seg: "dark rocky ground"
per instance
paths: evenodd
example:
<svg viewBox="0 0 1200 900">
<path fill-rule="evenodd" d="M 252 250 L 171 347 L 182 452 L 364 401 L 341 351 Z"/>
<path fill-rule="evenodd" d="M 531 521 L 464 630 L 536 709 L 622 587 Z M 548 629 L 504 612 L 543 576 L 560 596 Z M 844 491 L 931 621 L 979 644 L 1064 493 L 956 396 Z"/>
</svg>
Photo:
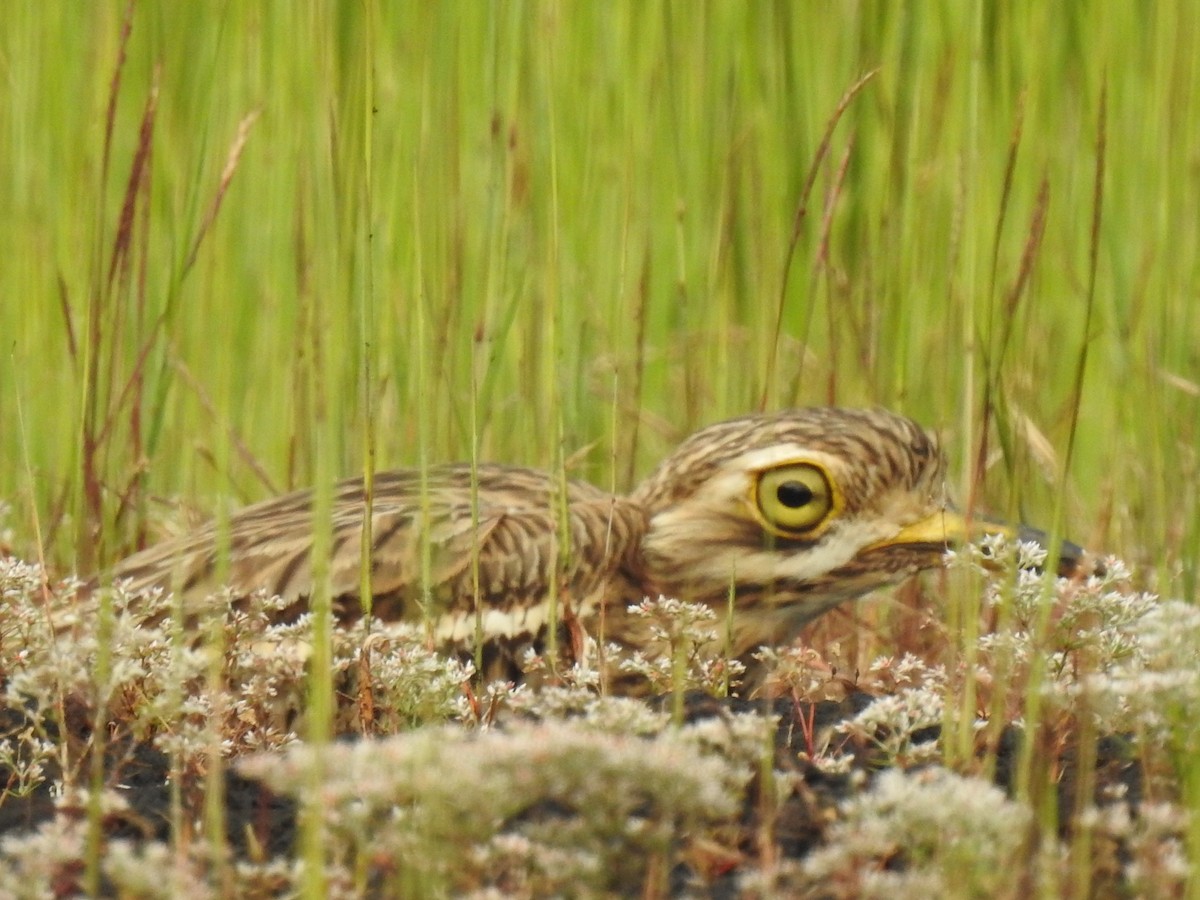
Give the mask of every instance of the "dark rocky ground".
<svg viewBox="0 0 1200 900">
<path fill-rule="evenodd" d="M 812 737 L 854 716 L 873 699 L 865 693 L 853 693 L 843 700 L 798 705 L 789 699 L 777 699 L 765 709 L 763 703 L 693 694 L 685 697 L 684 716 L 687 723 L 737 713 L 771 713 L 780 719 L 774 742 L 774 770 L 792 774 L 792 788 L 780 803 L 765 804 L 755 775 L 738 821 L 729 823 L 724 844 L 688 854 L 669 875 L 671 893 L 720 897 L 738 896 L 738 873 L 768 852 L 778 859 L 801 859 L 821 844 L 846 801 L 862 790 L 890 763 L 874 744 L 861 740 L 853 742 L 854 761 L 849 771 L 830 773 L 808 760 Z M 168 757 L 151 746 L 126 739 L 107 744 L 105 770 L 109 785 L 116 785 L 129 810 L 104 818 L 103 829 L 106 838 L 166 842 L 170 840 L 171 776 Z M 298 804 L 231 770 L 225 772 L 225 819 L 228 844 L 236 858 L 289 857 L 296 853 Z M 1136 805 L 1142 794 L 1143 774 L 1127 740 L 1114 734 L 1098 740 L 1094 790 L 1097 798 L 1121 796 Z M 85 818 L 87 810 L 64 808 L 51 792 L 63 776 L 50 765 L 46 780 L 27 797 L 8 796 L 0 805 L 0 837 L 27 831 L 59 812 Z M 1009 726 L 1002 734 L 995 763 L 996 783 L 1011 794 L 1021 732 Z M 1060 752 L 1057 785 L 1059 810 L 1074 809 L 1076 785 L 1076 749 L 1068 745 Z M 183 809 L 200 809 L 204 779 L 202 772 L 187 772 L 181 782 Z M 79 711 L 67 715 L 73 745 L 82 748 L 89 734 L 88 717 Z M 11 735 L 27 725 L 21 714 L 10 709 L 0 713 L 0 730 Z M 561 816 L 561 810 L 533 808 L 525 816 Z M 930 728 L 916 738 L 937 742 L 938 728 Z M 74 880 L 68 875 L 60 886 L 64 897 Z M 1063 815 L 1064 836 L 1070 829 L 1069 816 Z M 671 697 L 648 702 L 666 705 Z M 90 771 L 86 758 L 79 770 Z M 889 862 L 902 868 L 903 858 Z M 641 886 L 630 884 L 629 891 L 638 892 Z"/>
</svg>

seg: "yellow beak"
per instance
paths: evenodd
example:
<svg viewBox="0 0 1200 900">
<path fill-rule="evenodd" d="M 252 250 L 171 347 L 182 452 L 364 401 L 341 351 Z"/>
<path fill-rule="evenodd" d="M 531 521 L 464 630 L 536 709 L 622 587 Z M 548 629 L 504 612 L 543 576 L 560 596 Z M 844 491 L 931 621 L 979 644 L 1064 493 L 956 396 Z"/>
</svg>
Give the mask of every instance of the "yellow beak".
<svg viewBox="0 0 1200 900">
<path fill-rule="evenodd" d="M 1035 543 L 1049 551 L 1050 547 L 1049 536 L 1043 531 L 1022 525 L 1014 527 L 1003 523 L 978 517 L 969 519 L 953 508 L 945 508 L 906 526 L 890 537 L 877 542 L 866 549 L 905 546 L 938 546 L 948 549 L 995 533 L 1010 539 Z M 1066 576 L 1074 573 L 1085 555 L 1084 549 L 1070 541 L 1062 540 L 1059 549 L 1058 574 Z"/>
</svg>

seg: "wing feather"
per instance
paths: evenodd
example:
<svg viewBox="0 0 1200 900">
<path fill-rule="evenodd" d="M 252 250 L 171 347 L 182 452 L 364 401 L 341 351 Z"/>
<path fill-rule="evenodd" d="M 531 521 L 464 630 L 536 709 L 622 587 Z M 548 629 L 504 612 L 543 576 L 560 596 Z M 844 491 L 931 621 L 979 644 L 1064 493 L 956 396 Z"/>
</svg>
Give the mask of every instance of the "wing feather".
<svg viewBox="0 0 1200 900">
<path fill-rule="evenodd" d="M 555 482 L 544 473 L 512 466 L 480 465 L 473 504 L 470 466 L 457 465 L 432 469 L 423 481 L 417 471 L 399 470 L 376 475 L 371 530 L 371 589 L 374 613 L 384 619 L 419 619 L 423 613 L 445 620 L 438 629 L 457 640 L 478 609 L 488 632 L 534 632 L 545 617 L 536 611 L 554 591 L 577 602 L 603 602 L 611 595 L 637 595 L 640 548 L 647 521 L 639 506 L 584 483 L 572 482 L 567 485 L 566 521 L 557 509 Z M 114 567 L 111 578 L 127 580 L 135 593 L 156 588 L 181 591 L 186 602 L 203 599 L 226 582 L 239 597 L 261 590 L 289 599 L 299 612 L 313 592 L 312 550 L 313 546 L 312 492 L 304 491 L 256 504 L 234 514 L 228 525 L 228 551 L 222 579 L 220 540 L 214 525 L 135 554 Z M 331 586 L 341 612 L 352 616 L 360 606 L 360 571 L 364 504 L 362 479 L 351 479 L 334 486 L 332 513 Z"/>
</svg>

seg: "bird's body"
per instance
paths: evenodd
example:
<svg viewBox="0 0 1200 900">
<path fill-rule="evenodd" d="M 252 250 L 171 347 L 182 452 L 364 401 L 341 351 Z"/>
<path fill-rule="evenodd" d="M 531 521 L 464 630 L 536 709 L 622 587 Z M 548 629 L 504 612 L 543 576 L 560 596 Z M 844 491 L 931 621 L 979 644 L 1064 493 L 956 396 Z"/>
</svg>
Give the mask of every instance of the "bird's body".
<svg viewBox="0 0 1200 900">
<path fill-rule="evenodd" d="M 338 616 L 352 619 L 366 611 L 382 620 L 428 621 L 434 642 L 454 647 L 472 643 L 478 627 L 485 639 L 496 640 L 536 636 L 547 624 L 553 592 L 561 602 L 559 617 L 642 597 L 637 552 L 646 530 L 645 512 L 630 501 L 584 483 L 566 482 L 566 503 L 558 501 L 563 489 L 546 473 L 514 466 L 484 464 L 476 467 L 454 464 L 433 467 L 423 476 L 414 469 L 375 474 L 371 507 L 371 596 L 365 605 L 361 596 L 361 555 L 365 501 L 361 477 L 338 482 L 331 497 L 330 590 Z M 228 583 L 241 596 L 260 590 L 290 602 L 282 617 L 290 617 L 305 609 L 313 591 L 313 492 L 302 491 L 252 505 L 234 515 L 228 525 L 228 550 L 223 560 L 217 525 L 211 524 L 199 531 L 131 556 L 117 566 L 113 578 L 127 579 L 133 592 L 159 587 L 199 600 Z"/>
<path fill-rule="evenodd" d="M 761 644 L 789 640 L 803 624 L 835 605 L 912 572 L 939 564 L 947 545 L 961 536 L 961 519 L 947 511 L 943 495 L 943 459 L 933 438 L 910 420 L 886 412 L 819 408 L 743 417 L 708 427 L 691 436 L 628 496 L 618 496 L 581 482 L 569 482 L 529 469 L 497 465 L 456 465 L 378 473 L 371 502 L 371 613 L 383 619 L 425 621 L 436 644 L 464 650 L 475 643 L 535 640 L 551 622 L 571 626 L 574 643 L 584 633 L 636 647 L 644 638 L 626 607 L 660 594 L 732 611 L 733 653 L 738 656 Z M 196 599 L 227 583 L 240 596 L 260 590 L 286 598 L 293 613 L 303 609 L 313 591 L 312 492 L 299 492 L 251 506 L 233 515 L 223 536 L 214 525 L 124 559 L 111 573 L 136 591 L 160 586 Z M 329 582 L 339 616 L 360 616 L 362 527 L 367 506 L 360 478 L 333 487 Z"/>
</svg>

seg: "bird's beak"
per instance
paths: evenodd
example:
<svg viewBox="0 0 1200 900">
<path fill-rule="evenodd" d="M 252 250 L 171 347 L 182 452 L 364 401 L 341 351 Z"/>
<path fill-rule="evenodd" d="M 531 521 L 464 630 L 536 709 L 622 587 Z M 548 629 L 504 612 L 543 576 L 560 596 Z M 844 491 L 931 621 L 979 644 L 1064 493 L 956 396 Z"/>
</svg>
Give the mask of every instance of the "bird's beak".
<svg viewBox="0 0 1200 900">
<path fill-rule="evenodd" d="M 1046 532 L 1023 525 L 1014 526 L 980 517 L 968 518 L 953 508 L 946 508 L 916 522 L 909 524 L 893 535 L 872 545 L 868 549 L 913 546 L 951 548 L 979 540 L 988 535 L 997 534 L 1012 540 L 1034 543 L 1049 551 L 1050 539 Z M 1057 569 L 1059 576 L 1076 575 L 1087 556 L 1086 550 L 1072 542 L 1063 539 L 1058 549 L 1059 555 Z"/>
</svg>

